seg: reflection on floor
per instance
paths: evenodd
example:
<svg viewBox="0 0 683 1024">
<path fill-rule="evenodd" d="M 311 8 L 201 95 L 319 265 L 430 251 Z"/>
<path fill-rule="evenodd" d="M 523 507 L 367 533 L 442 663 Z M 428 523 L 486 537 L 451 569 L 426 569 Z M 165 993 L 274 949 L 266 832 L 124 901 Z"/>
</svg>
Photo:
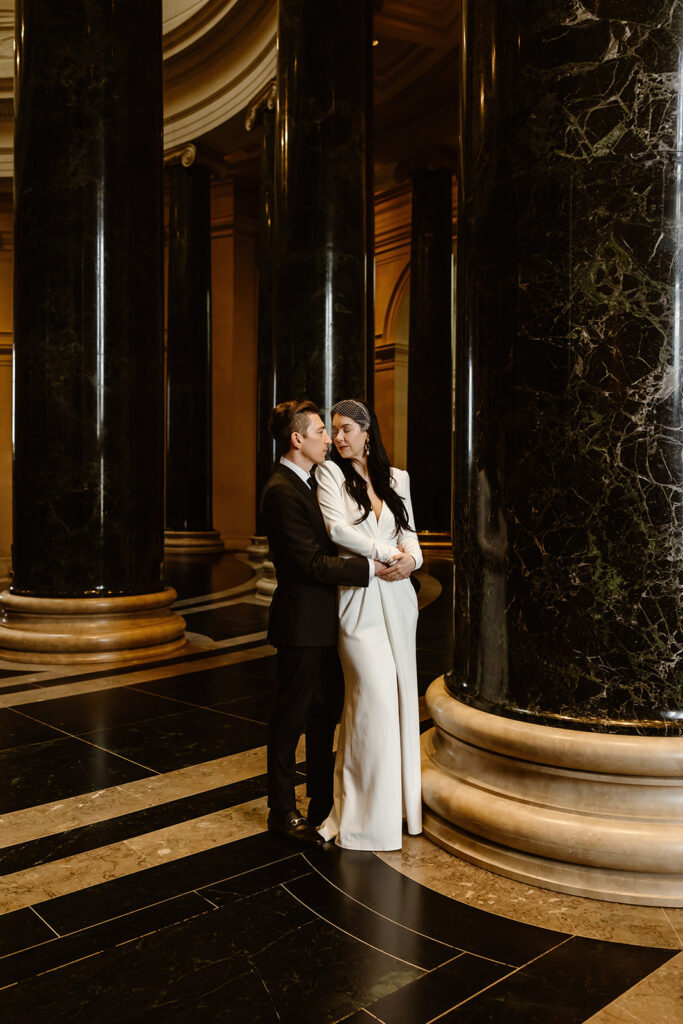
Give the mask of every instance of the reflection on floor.
<svg viewBox="0 0 683 1024">
<path fill-rule="evenodd" d="M 622 907 L 538 890 L 499 878 L 451 857 L 421 838 L 405 838 L 403 852 L 378 856 L 325 847 L 303 854 L 265 831 L 265 728 L 275 689 L 274 652 L 265 642 L 266 610 L 253 600 L 249 567 L 227 554 L 202 560 L 177 559 L 168 573 L 193 640 L 181 654 L 159 662 L 94 669 L 0 664 L 0 1017 L 7 1022 L 225 1021 L 237 1022 L 426 1024 L 431 1021 L 671 1024 L 683 1020 L 683 911 Z M 421 692 L 450 662 L 451 565 L 445 557 L 431 556 L 422 588 L 418 651 Z"/>
</svg>

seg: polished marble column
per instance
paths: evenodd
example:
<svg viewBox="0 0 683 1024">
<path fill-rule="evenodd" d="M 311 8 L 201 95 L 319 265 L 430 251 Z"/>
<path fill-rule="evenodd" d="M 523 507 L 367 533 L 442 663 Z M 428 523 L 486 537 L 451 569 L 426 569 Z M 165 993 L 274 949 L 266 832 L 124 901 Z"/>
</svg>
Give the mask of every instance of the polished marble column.
<svg viewBox="0 0 683 1024">
<path fill-rule="evenodd" d="M 425 799 L 436 815 L 426 826 L 441 842 L 499 871 L 552 886 L 623 901 L 683 904 L 683 509 L 681 312 L 683 232 L 683 62 L 683 4 L 584 2 L 580 19 L 573 4 L 538 0 L 521 10 L 516 3 L 463 3 L 463 64 L 459 214 L 454 507 L 455 573 L 455 664 L 445 683 L 435 682 L 428 699 L 438 729 L 425 743 Z"/>
<path fill-rule="evenodd" d="M 263 533 L 259 509 L 260 497 L 275 464 L 275 445 L 268 428 L 270 414 L 277 400 L 276 377 L 277 366 L 273 311 L 273 301 L 275 261 L 274 214 L 275 109 L 277 94 L 274 82 L 252 107 L 247 118 L 247 130 L 261 129 L 261 138 L 259 201 L 257 233 L 258 291 L 257 448 L 256 486 L 257 512 L 257 533 Z"/>
<path fill-rule="evenodd" d="M 45 0 L 19 0 L 17 7 L 15 110 L 15 331 L 13 576 L 9 593 L 2 594 L 2 656 L 60 659 L 137 656 L 140 648 L 172 649 L 182 642 L 183 620 L 168 610 L 175 593 L 162 585 L 163 527 L 163 394 L 161 191 L 161 2 L 89 0 L 57 5 Z"/>
<path fill-rule="evenodd" d="M 278 99 L 276 125 L 275 181 L 276 241 L 277 264 L 274 316 L 277 351 L 277 399 L 306 396 L 326 410 L 341 397 L 365 398 L 367 386 L 368 306 L 371 290 L 368 263 L 372 253 L 372 241 L 368 236 L 368 106 L 371 96 L 369 49 L 372 45 L 371 0 L 280 0 L 279 9 Z"/>
<path fill-rule="evenodd" d="M 365 58 L 366 62 L 365 131 L 366 139 L 365 154 L 366 248 L 365 267 L 366 285 L 365 298 L 366 320 L 366 349 L 365 396 L 366 401 L 374 410 L 375 402 L 375 207 L 375 184 L 374 151 L 375 122 L 374 111 L 375 102 L 374 91 L 374 56 L 375 52 L 373 22 L 374 12 L 381 10 L 384 0 L 366 0 L 365 10 L 366 32 Z"/>
<path fill-rule="evenodd" d="M 224 549 L 219 533 L 213 529 L 212 484 L 211 245 L 210 170 L 196 160 L 196 147 L 190 145 L 169 169 L 170 186 L 167 338 L 166 549 L 175 553 L 198 554 Z"/>
<path fill-rule="evenodd" d="M 251 564 L 262 571 L 257 583 L 256 597 L 268 604 L 276 588 L 275 570 L 269 555 L 268 543 L 260 510 L 260 502 L 266 482 L 273 471 L 276 459 L 275 444 L 268 428 L 270 414 L 277 401 L 276 375 L 277 367 L 276 342 L 274 330 L 273 307 L 275 260 L 274 208 L 275 194 L 275 111 L 277 96 L 277 88 L 274 80 L 249 110 L 246 123 L 247 131 L 261 128 L 260 180 L 257 237 L 258 285 L 258 309 L 256 483 L 256 532 L 247 551 Z"/>
<path fill-rule="evenodd" d="M 451 532 L 451 491 L 453 375 L 452 198 L 452 177 L 450 167 L 416 169 L 413 176 L 410 287 L 410 325 L 408 401 L 407 459 L 415 521 L 425 543 L 449 543 Z"/>
</svg>

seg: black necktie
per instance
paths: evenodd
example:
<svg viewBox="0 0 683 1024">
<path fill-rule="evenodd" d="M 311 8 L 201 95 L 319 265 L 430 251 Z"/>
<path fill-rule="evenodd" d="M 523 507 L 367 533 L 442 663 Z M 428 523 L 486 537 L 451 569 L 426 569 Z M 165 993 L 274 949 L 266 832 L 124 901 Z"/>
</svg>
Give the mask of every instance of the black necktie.
<svg viewBox="0 0 683 1024">
<path fill-rule="evenodd" d="M 308 482 L 312 492 L 315 493 L 317 490 L 318 484 L 312 472 L 308 478 Z"/>
</svg>

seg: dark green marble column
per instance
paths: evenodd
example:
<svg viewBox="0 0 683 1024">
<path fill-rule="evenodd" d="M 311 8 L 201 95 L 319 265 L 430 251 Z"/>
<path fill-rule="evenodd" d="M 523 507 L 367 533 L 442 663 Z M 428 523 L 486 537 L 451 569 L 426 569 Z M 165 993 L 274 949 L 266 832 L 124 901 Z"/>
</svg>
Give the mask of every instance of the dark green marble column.
<svg viewBox="0 0 683 1024">
<path fill-rule="evenodd" d="M 265 484 L 272 472 L 275 462 L 275 445 L 268 429 L 269 414 L 276 403 L 276 343 L 273 318 L 273 291 L 275 266 L 274 203 L 275 114 L 276 92 L 274 84 L 269 93 L 251 110 L 247 125 L 250 130 L 261 127 L 260 181 L 257 238 L 258 286 L 257 417 L 257 451 L 256 482 L 257 534 L 263 535 L 264 531 L 260 516 L 260 500 Z"/>
<path fill-rule="evenodd" d="M 369 278 L 368 261 L 373 249 L 368 234 L 368 106 L 371 96 L 368 52 L 372 44 L 370 0 L 280 0 L 275 175 L 276 187 L 277 275 L 275 285 L 275 332 L 277 343 L 277 399 L 306 395 L 325 409 L 343 396 L 366 397 Z"/>
<path fill-rule="evenodd" d="M 365 47 L 366 69 L 365 125 L 366 143 L 365 148 L 366 170 L 365 186 L 366 208 L 366 287 L 365 297 L 366 317 L 366 373 L 365 396 L 367 403 L 374 408 L 375 399 L 375 211 L 374 134 L 374 71 L 373 18 L 374 12 L 381 9 L 384 0 L 366 0 L 365 12 L 366 26 L 366 43 Z"/>
<path fill-rule="evenodd" d="M 525 883 L 604 900 L 659 906 L 682 906 L 683 796 L 683 421 L 681 410 L 683 66 L 683 3 L 652 0 L 463 0 L 461 164 L 459 172 L 454 503 L 455 619 L 453 671 L 432 683 L 425 699 L 435 727 L 423 736 L 424 834 L 466 859 Z"/>
<path fill-rule="evenodd" d="M 519 3 L 468 0 L 464 5 L 464 50 L 457 343 L 455 498 L 456 589 L 455 664 L 448 686 L 462 702 L 507 716 L 592 730 L 680 733 L 683 726 L 683 436 L 682 394 L 683 86 L 681 55 L 683 4 L 584 0 L 580 19 L 574 3 L 547 0 Z"/>
<path fill-rule="evenodd" d="M 275 445 L 268 427 L 271 411 L 276 402 L 277 345 L 274 330 L 273 306 L 275 263 L 275 178 L 275 112 L 277 97 L 277 86 L 274 80 L 265 92 L 260 95 L 250 110 L 246 120 L 247 131 L 261 130 L 260 175 L 257 235 L 258 303 L 256 454 L 256 531 L 247 550 L 248 557 L 253 566 L 263 570 L 256 584 L 256 593 L 260 599 L 269 602 L 276 587 L 274 567 L 269 557 L 268 544 L 260 509 L 263 490 L 276 462 Z"/>
<path fill-rule="evenodd" d="M 15 331 L 13 576 L 9 596 L 4 594 L 1 645 L 63 651 L 65 656 L 88 647 L 93 657 L 106 656 L 108 648 L 154 644 L 158 606 L 170 603 L 174 592 L 162 586 L 163 522 L 163 400 L 161 170 L 162 162 L 161 1 L 81 0 L 56 5 L 48 0 L 17 0 L 15 108 Z M 111 622 L 86 640 L 69 639 L 70 623 L 41 628 L 42 613 L 80 614 L 86 605 L 89 613 L 119 611 L 133 618 L 144 605 L 150 631 L 127 620 L 128 636 L 118 636 Z M 179 616 L 171 616 L 164 627 L 166 640 L 178 635 Z M 32 625 L 11 618 L 28 609 Z M 77 633 L 89 633 L 83 617 Z"/>
<path fill-rule="evenodd" d="M 407 464 L 411 479 L 411 489 L 415 521 L 426 542 L 435 541 L 448 542 L 451 531 L 452 393 L 453 362 L 452 357 L 453 311 L 452 264 L 452 179 L 450 167 L 442 167 L 435 169 L 419 169 L 413 175 L 411 255 L 410 272 L 410 331 L 408 397 Z"/>
<path fill-rule="evenodd" d="M 171 551 L 187 553 L 223 549 L 223 544 L 213 527 L 212 482 L 211 253 L 210 171 L 194 160 L 194 149 L 188 147 L 186 158 L 170 167 L 169 249 L 168 256 L 166 507 L 166 548 Z"/>
</svg>

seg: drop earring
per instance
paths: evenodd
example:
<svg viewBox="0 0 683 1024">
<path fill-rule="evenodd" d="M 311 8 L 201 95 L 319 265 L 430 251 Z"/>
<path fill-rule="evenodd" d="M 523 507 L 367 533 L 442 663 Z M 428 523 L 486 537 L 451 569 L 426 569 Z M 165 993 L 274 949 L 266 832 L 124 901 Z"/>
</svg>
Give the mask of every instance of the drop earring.
<svg viewBox="0 0 683 1024">
<path fill-rule="evenodd" d="M 366 456 L 370 454 L 370 448 L 369 439 L 367 439 L 365 445 L 364 449 L 364 453 Z"/>
</svg>

